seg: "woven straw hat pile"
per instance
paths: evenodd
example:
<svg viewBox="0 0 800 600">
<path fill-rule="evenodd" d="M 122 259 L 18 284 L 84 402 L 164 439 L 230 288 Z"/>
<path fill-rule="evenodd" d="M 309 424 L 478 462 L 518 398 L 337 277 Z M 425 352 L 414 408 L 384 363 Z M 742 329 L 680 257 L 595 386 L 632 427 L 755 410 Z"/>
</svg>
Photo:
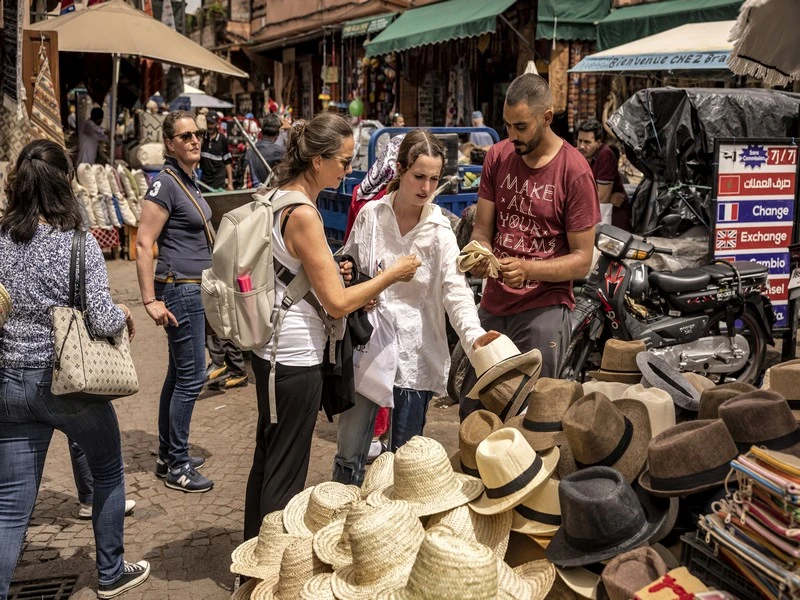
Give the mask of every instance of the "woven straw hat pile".
<svg viewBox="0 0 800 600">
<path fill-rule="evenodd" d="M 528 561 L 513 568 L 504 561 L 514 516 L 512 511 L 494 503 L 486 515 L 475 511 L 469 505 L 485 496 L 487 489 L 481 479 L 456 472 L 440 442 L 417 435 L 394 454 L 384 453 L 368 468 L 362 489 L 331 482 L 308 488 L 291 499 L 284 510 L 266 515 L 258 536 L 241 544 L 232 554 L 231 571 L 251 578 L 233 593 L 238 600 L 287 600 L 291 598 L 330 600 L 454 598 L 469 600 L 544 600 L 553 585 L 557 571 L 547 559 Z M 539 463 L 542 474 L 535 480 L 545 482 L 558 461 L 558 450 L 536 460 L 536 452 L 518 458 L 518 462 Z M 515 458 L 513 451 L 502 456 Z"/>
</svg>

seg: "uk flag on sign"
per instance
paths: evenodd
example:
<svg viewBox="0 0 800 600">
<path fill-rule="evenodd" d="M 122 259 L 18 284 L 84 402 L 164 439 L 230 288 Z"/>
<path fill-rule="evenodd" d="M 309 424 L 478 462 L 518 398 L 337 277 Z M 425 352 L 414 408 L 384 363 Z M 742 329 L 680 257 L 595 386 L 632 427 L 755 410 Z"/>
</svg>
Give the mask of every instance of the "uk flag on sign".
<svg viewBox="0 0 800 600">
<path fill-rule="evenodd" d="M 718 206 L 717 220 L 721 222 L 737 222 L 739 214 L 739 203 L 720 203 Z"/>
<path fill-rule="evenodd" d="M 716 249 L 732 249 L 736 248 L 738 239 L 738 231 L 735 229 L 723 229 L 716 232 Z"/>
</svg>

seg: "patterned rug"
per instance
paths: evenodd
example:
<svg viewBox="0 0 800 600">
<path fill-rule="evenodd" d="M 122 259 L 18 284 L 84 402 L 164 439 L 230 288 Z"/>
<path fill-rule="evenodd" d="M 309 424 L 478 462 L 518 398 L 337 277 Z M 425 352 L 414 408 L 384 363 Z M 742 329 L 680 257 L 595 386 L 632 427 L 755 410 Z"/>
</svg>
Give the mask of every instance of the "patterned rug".
<svg viewBox="0 0 800 600">
<path fill-rule="evenodd" d="M 58 99 L 53 84 L 49 63 L 49 59 L 42 46 L 40 50 L 40 66 L 33 90 L 33 102 L 31 110 L 31 121 L 34 136 L 50 140 L 64 146 L 65 142 L 63 130 L 61 126 Z"/>
</svg>

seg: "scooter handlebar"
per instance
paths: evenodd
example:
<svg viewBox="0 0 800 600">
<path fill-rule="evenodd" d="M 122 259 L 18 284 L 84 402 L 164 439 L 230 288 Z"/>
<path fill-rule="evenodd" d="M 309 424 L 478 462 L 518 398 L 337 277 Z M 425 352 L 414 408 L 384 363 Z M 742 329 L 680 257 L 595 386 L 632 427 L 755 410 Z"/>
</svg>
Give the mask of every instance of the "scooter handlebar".
<svg viewBox="0 0 800 600">
<path fill-rule="evenodd" d="M 654 246 L 654 253 L 657 253 L 671 255 L 673 254 L 673 249 L 671 248 L 667 248 Z"/>
</svg>

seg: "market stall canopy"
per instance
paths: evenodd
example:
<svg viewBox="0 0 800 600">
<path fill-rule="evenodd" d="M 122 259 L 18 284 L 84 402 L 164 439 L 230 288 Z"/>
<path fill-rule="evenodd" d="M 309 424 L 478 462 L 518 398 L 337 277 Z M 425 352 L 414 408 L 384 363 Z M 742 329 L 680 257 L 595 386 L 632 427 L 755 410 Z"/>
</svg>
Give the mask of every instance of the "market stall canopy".
<svg viewBox="0 0 800 600">
<path fill-rule="evenodd" d="M 29 29 L 37 31 L 58 31 L 58 51 L 113 54 L 124 56 L 139 56 L 181 66 L 246 78 L 248 74 L 152 17 L 121 0 L 111 0 L 58 17 L 32 24 Z"/>
<path fill-rule="evenodd" d="M 610 3 L 606 0 L 539 0 L 537 10 L 537 18 L 536 39 L 576 40 L 596 40 L 597 34 L 597 22 L 609 15 Z"/>
<path fill-rule="evenodd" d="M 611 48 L 689 23 L 703 23 L 736 19 L 743 0 L 665 0 L 612 10 L 607 17 L 598 23 L 597 40 L 597 50 L 603 50 Z"/>
<path fill-rule="evenodd" d="M 785 86 L 794 81 L 800 80 L 800 47 L 797 43 L 797 32 L 800 27 L 800 3 L 796 0 L 749 0 L 743 5 L 730 37 L 733 44 L 733 51 L 729 59 L 729 65 L 732 71 L 740 75 L 750 75 L 763 80 L 767 85 L 778 86 Z"/>
<path fill-rule="evenodd" d="M 516 2 L 516 0 L 494 0 L 490 2 L 483 0 L 448 0 L 438 3 L 409 10 L 404 13 L 373 40 L 365 45 L 367 57 L 383 55 L 429 44 L 434 44 L 456 39 L 467 38 L 495 32 L 497 17 Z"/>
<path fill-rule="evenodd" d="M 722 21 L 708 23 L 694 23 L 685 25 L 616 47 L 601 51 L 583 58 L 570 72 L 624 72 L 678 70 L 728 70 L 727 61 L 733 45 L 727 39 L 735 21 Z"/>
<path fill-rule="evenodd" d="M 169 107 L 171 111 L 178 110 L 185 110 L 197 108 L 206 108 L 218 110 L 230 109 L 235 106 L 231 103 L 226 101 L 204 93 L 203 91 L 199 89 L 184 83 L 184 90 L 182 94 L 171 102 L 170 101 Z"/>
<path fill-rule="evenodd" d="M 342 39 L 373 34 L 383 31 L 398 15 L 397 13 L 387 13 L 379 15 L 375 15 L 352 20 L 344 23 L 342 27 Z"/>
</svg>

